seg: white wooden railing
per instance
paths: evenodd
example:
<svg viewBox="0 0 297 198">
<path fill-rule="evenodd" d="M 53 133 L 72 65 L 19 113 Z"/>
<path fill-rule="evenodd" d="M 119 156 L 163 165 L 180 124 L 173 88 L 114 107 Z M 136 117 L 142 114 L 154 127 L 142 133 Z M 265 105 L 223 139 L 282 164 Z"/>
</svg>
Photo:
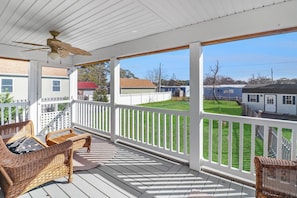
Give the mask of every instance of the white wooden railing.
<svg viewBox="0 0 297 198">
<path fill-rule="evenodd" d="M 119 139 L 132 144 L 150 149 L 150 150 L 182 159 L 189 161 L 189 146 L 189 123 L 188 125 L 189 117 L 189 113 L 185 111 L 170 110 L 151 108 L 137 106 L 119 105 L 117 106 L 120 110 L 120 122 L 118 138 Z"/>
<path fill-rule="evenodd" d="M 19 122 L 22 121 L 27 120 L 28 116 L 28 111 L 29 103 L 27 102 L 20 102 L 16 103 L 1 103 L 0 106 L 0 121 L 1 125 Z"/>
<path fill-rule="evenodd" d="M 46 134 L 51 131 L 60 130 L 58 129 L 68 128 L 72 126 L 71 119 L 72 121 L 72 110 L 71 101 L 69 100 L 59 100 L 49 101 L 43 100 L 41 104 L 41 113 L 39 126 L 39 130 L 38 134 L 43 135 L 41 134 Z"/>
<path fill-rule="evenodd" d="M 255 179 L 254 174 L 254 156 L 257 155 L 268 156 L 269 152 L 269 147 L 271 139 L 271 130 L 269 130 L 272 126 L 277 132 L 277 148 L 276 157 L 282 159 L 283 147 L 281 142 L 285 132 L 289 137 L 291 144 L 291 160 L 296 160 L 297 123 L 293 121 L 277 120 L 271 119 L 255 118 L 243 116 L 238 116 L 222 115 L 207 113 L 203 113 L 202 116 L 204 123 L 204 138 L 203 143 L 204 149 L 208 151 L 203 153 L 204 159 L 202 159 L 201 163 L 204 168 L 219 171 L 224 174 L 227 174 L 252 181 Z M 257 137 L 257 132 L 259 127 L 263 127 L 264 131 L 264 135 L 263 140 Z"/>
<path fill-rule="evenodd" d="M 255 155 L 259 155 L 268 156 L 270 140 L 269 128 L 273 127 L 277 132 L 277 151 L 276 156 L 282 159 L 282 139 L 285 133 L 289 134 L 289 138 L 291 143 L 291 159 L 295 161 L 296 157 L 297 123 L 293 121 L 276 120 L 241 116 L 235 116 L 207 113 L 203 112 L 201 118 L 203 122 L 203 139 L 196 144 L 203 144 L 203 156 L 200 162 L 203 169 L 219 172 L 226 175 L 251 182 L 255 180 L 254 164 L 253 160 Z M 117 105 L 119 116 L 119 130 L 116 134 L 117 140 L 155 152 L 190 162 L 189 161 L 189 152 L 198 152 L 196 151 L 189 151 L 189 140 L 190 136 L 189 131 L 189 111 L 184 111 L 168 110 L 126 105 Z M 111 111 L 110 104 L 104 103 L 85 101 L 75 101 L 73 104 L 77 115 L 73 123 L 77 126 L 94 131 L 100 134 L 104 134 L 110 137 L 112 132 L 110 131 Z M 263 127 L 264 131 L 264 139 L 258 138 L 258 129 Z"/>
<path fill-rule="evenodd" d="M 110 124 L 111 124 L 110 120 L 111 112 L 110 103 L 101 102 L 97 102 L 81 100 L 75 100 L 77 101 L 73 101 L 72 108 L 74 112 L 74 116 L 72 121 L 75 126 L 83 128 L 87 130 L 91 130 L 100 133 L 100 134 L 110 136 L 110 128 L 111 128 Z"/>
</svg>

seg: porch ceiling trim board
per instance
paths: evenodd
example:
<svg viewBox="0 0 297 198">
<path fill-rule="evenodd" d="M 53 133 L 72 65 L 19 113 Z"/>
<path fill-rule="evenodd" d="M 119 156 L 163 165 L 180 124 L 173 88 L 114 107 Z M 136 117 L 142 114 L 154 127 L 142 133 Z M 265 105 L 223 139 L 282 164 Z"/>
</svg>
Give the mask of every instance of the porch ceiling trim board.
<svg viewBox="0 0 297 198">
<path fill-rule="evenodd" d="M 197 24 L 188 26 L 149 36 L 117 44 L 92 51 L 92 57 L 77 56 L 73 57 L 74 64 L 80 64 L 102 60 L 110 59 L 110 57 L 122 57 L 151 52 L 183 46 L 187 46 L 191 43 L 199 42 L 204 43 L 217 40 L 221 40 L 234 37 L 240 38 L 240 36 L 247 35 L 258 34 L 260 35 L 266 32 L 280 30 L 288 28 L 292 28 L 293 31 L 296 31 L 297 23 L 297 13 L 295 8 L 297 7 L 297 1 L 288 1 L 288 2 L 240 13 Z"/>
</svg>

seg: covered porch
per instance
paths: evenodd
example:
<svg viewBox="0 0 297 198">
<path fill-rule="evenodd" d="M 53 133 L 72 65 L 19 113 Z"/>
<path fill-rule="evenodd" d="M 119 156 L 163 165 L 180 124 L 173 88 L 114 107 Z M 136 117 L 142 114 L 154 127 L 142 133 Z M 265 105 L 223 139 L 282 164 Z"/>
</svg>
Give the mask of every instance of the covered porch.
<svg viewBox="0 0 297 198">
<path fill-rule="evenodd" d="M 202 192 L 212 191 L 218 196 L 232 197 L 234 185 L 235 192 L 245 196 L 254 196 L 254 191 L 244 184 L 253 186 L 255 182 L 255 170 L 253 160 L 255 153 L 256 137 L 259 128 L 263 128 L 263 156 L 269 156 L 269 127 L 278 128 L 276 157 L 283 158 L 282 135 L 284 129 L 292 132 L 289 159 L 296 159 L 296 147 L 297 133 L 296 122 L 223 115 L 207 113 L 203 111 L 203 46 L 243 39 L 295 31 L 297 30 L 296 0 L 276 0 L 251 2 L 241 1 L 179 1 L 98 1 L 78 1 L 74 3 L 70 0 L 61 2 L 43 1 L 32 2 L 28 1 L 13 3 L 7 0 L 2 12 L 3 28 L 0 32 L 0 57 L 29 61 L 29 79 L 28 102 L 17 104 L 9 104 L 6 108 L 11 109 L 12 105 L 25 107 L 26 111 L 22 111 L 22 118 L 34 120 L 36 135 L 44 135 L 49 131 L 56 130 L 67 127 L 76 127 L 104 137 L 113 143 L 131 145 L 135 150 L 120 146 L 119 156 L 106 165 L 84 173 L 78 173 L 74 179 L 74 184 L 62 184 L 81 193 L 87 181 L 86 191 L 90 188 L 109 196 L 108 192 L 121 193 L 128 197 L 151 196 L 188 196 L 190 191 L 201 188 L 193 184 L 181 190 L 169 186 L 167 191 L 162 183 L 181 174 L 183 179 L 177 178 L 177 183 L 182 182 L 186 179 L 198 181 L 201 177 L 203 185 Z M 190 111 L 163 110 L 118 104 L 120 72 L 120 59 L 185 48 L 189 48 L 190 92 Z M 111 72 L 110 82 L 111 98 L 109 103 L 94 102 L 77 100 L 77 66 L 99 61 L 109 61 Z M 29 40 L 35 43 L 43 43 L 48 37 L 48 31 L 54 29 L 60 31 L 62 40 L 91 52 L 93 56 L 71 56 L 55 60 L 49 58 L 47 52 L 39 51 L 23 52 L 26 48 L 13 42 Z M 64 101 L 42 102 L 41 77 L 42 66 L 68 68 L 70 83 L 70 99 Z M 135 156 L 155 161 L 161 165 L 158 169 L 147 164 L 135 165 L 133 159 L 130 163 L 132 170 L 120 165 L 127 153 L 132 154 L 127 156 L 137 160 Z M 55 112 L 49 116 L 42 113 L 42 106 L 50 103 L 60 103 L 67 104 L 64 111 Z M 99 184 L 94 187 L 87 180 L 104 181 L 110 184 L 111 190 L 102 189 Z M 181 162 L 176 163 L 142 153 L 143 150 Z M 232 179 L 227 181 L 204 173 L 205 170 Z M 54 190 L 61 189 L 61 184 L 56 183 L 43 187 Z M 160 183 L 154 179 L 159 173 L 165 177 Z M 225 130 L 229 132 L 226 140 L 221 133 Z M 232 152 L 235 148 L 240 156 L 234 157 Z M 148 181 L 139 181 L 138 176 L 145 177 Z M 238 134 L 239 139 L 233 139 L 234 132 Z M 209 183 L 215 184 L 209 188 L 205 186 Z M 47 192 L 42 189 L 37 190 L 42 193 Z M 219 137 L 213 136 L 215 130 Z M 247 131 L 251 134 L 245 139 Z M 12 122 L 11 116 L 7 122 Z M 215 141 L 217 147 L 212 146 Z M 249 142 L 249 147 L 244 146 Z M 176 183 L 172 185 L 182 186 Z M 213 156 L 214 151 L 218 154 Z"/>
</svg>

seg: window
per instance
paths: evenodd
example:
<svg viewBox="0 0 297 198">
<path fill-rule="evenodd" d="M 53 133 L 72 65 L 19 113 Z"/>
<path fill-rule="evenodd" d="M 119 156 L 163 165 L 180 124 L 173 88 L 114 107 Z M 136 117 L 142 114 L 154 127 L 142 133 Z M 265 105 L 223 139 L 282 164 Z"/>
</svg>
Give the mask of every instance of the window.
<svg viewBox="0 0 297 198">
<path fill-rule="evenodd" d="M 234 90 L 232 89 L 226 89 L 225 91 L 224 89 L 224 94 L 234 94 Z"/>
<path fill-rule="evenodd" d="M 1 92 L 9 92 L 9 93 L 13 92 L 13 83 L 12 79 L 2 79 L 1 82 Z"/>
<path fill-rule="evenodd" d="M 283 96 L 283 104 L 291 104 L 295 105 L 295 96 Z"/>
<path fill-rule="evenodd" d="M 60 81 L 56 80 L 53 80 L 53 85 L 52 83 L 53 87 L 52 85 L 52 91 L 56 92 L 60 92 Z"/>
<path fill-rule="evenodd" d="M 274 97 L 267 96 L 267 104 L 274 104 Z"/>
<path fill-rule="evenodd" d="M 248 102 L 259 102 L 259 95 L 252 94 L 254 95 L 251 94 L 251 96 L 249 93 L 248 98 Z"/>
</svg>

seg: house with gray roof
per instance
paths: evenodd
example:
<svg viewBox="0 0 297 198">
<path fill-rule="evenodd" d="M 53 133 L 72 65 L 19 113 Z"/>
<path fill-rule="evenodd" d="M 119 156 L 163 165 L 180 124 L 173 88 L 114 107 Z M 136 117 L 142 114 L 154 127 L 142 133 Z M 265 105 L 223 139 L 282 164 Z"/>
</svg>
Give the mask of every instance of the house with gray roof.
<svg viewBox="0 0 297 198">
<path fill-rule="evenodd" d="M 242 102 L 252 109 L 255 110 L 260 110 L 264 112 L 271 113 L 280 114 L 297 115 L 297 107 L 296 103 L 297 91 L 297 84 L 270 84 L 268 85 L 248 85 L 242 89 Z"/>
</svg>

